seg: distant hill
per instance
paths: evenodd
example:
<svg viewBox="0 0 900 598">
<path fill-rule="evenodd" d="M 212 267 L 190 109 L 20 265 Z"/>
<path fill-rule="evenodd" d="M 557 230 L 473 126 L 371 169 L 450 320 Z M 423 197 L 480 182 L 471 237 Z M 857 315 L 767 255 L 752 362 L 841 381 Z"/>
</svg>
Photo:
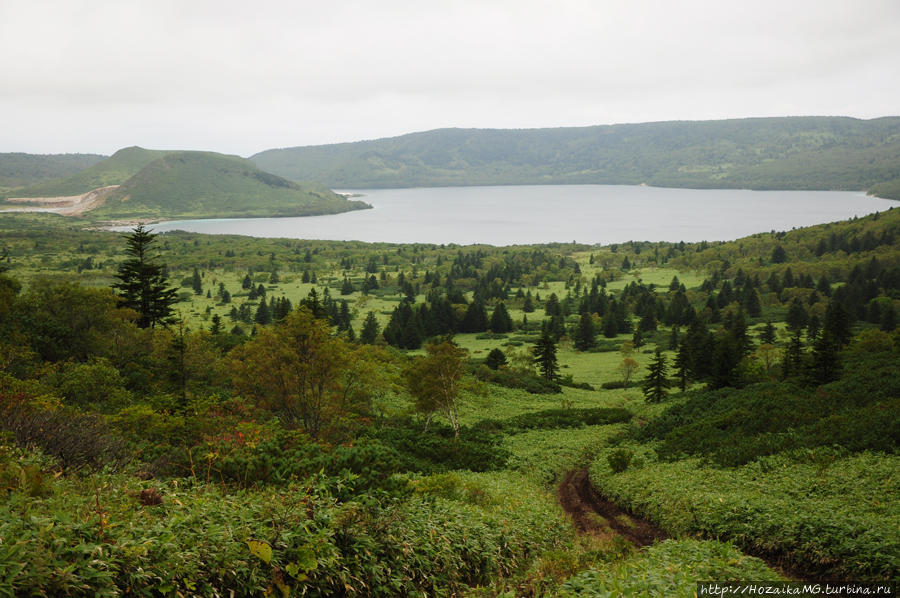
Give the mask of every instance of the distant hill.
<svg viewBox="0 0 900 598">
<path fill-rule="evenodd" d="M 0 153 L 0 189 L 22 187 L 60 178 L 71 176 L 104 160 L 106 156 L 91 154 L 57 154 L 41 155 L 22 153 Z"/>
<path fill-rule="evenodd" d="M 101 187 L 122 184 L 152 162 L 171 152 L 159 150 L 149 150 L 138 147 L 120 149 L 114 155 L 70 176 L 34 185 L 6 193 L 6 196 L 23 197 L 50 197 L 79 195 Z"/>
<path fill-rule="evenodd" d="M 443 129 L 372 141 L 268 150 L 250 157 L 260 167 L 289 179 L 315 179 L 333 188 L 349 188 L 515 184 L 647 184 L 659 186 L 709 188 L 856 190 L 878 189 L 884 196 L 900 199 L 900 116 L 866 120 L 841 117 L 785 117 L 710 121 L 682 121 L 567 128 L 514 130 L 486 129 Z"/>
<path fill-rule="evenodd" d="M 300 216 L 335 213 L 370 207 L 362 202 L 348 200 L 323 186 L 312 183 L 296 183 L 263 171 L 248 159 L 209 152 L 180 151 L 165 153 L 145 166 L 108 195 L 103 205 L 90 212 L 92 218 L 116 219 L 131 218 L 190 218 Z"/>
</svg>

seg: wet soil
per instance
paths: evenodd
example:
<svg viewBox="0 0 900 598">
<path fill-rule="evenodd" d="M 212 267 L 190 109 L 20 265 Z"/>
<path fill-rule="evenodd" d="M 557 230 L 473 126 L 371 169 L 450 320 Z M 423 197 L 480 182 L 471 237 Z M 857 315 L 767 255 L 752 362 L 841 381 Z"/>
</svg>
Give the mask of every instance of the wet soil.
<svg viewBox="0 0 900 598">
<path fill-rule="evenodd" d="M 563 508 L 571 517 L 578 532 L 593 535 L 600 538 L 609 538 L 620 536 L 628 540 L 637 547 L 643 547 L 668 538 L 663 531 L 648 521 L 632 516 L 612 502 L 599 495 L 590 482 L 587 469 L 570 471 L 564 478 L 558 489 L 558 499 Z"/>
</svg>

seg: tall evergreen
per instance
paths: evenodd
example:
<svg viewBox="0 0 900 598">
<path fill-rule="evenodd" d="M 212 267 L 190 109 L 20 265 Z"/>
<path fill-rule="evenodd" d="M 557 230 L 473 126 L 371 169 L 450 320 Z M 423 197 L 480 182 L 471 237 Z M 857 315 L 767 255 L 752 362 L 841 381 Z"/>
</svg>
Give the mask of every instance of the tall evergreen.
<svg viewBox="0 0 900 598">
<path fill-rule="evenodd" d="M 549 381 L 555 381 L 558 377 L 559 368 L 557 358 L 557 348 L 552 336 L 546 330 L 534 347 L 534 363 L 538 366 L 542 377 Z"/>
<path fill-rule="evenodd" d="M 200 274 L 196 266 L 193 270 L 192 279 L 192 288 L 195 295 L 201 295 L 203 291 L 202 284 L 202 279 Z"/>
<path fill-rule="evenodd" d="M 367 344 L 373 344 L 377 338 L 379 331 L 379 325 L 373 311 L 369 311 L 363 323 L 363 327 L 360 334 L 360 341 Z"/>
<path fill-rule="evenodd" d="M 126 253 L 132 256 L 121 264 L 116 277 L 120 281 L 112 285 L 120 298 L 120 305 L 134 310 L 139 314 L 137 325 L 142 328 L 153 327 L 158 324 L 166 324 L 171 320 L 172 306 L 177 301 L 177 288 L 168 287 L 163 265 L 157 264 L 150 251 L 156 236 L 144 228 L 141 223 L 126 238 Z"/>
<path fill-rule="evenodd" d="M 587 312 L 583 312 L 580 317 L 579 323 L 574 336 L 574 347 L 580 351 L 587 351 L 594 347 L 596 343 L 596 331 L 593 320 L 593 316 Z"/>
<path fill-rule="evenodd" d="M 648 374 L 644 381 L 643 388 L 643 392 L 646 402 L 651 403 L 658 403 L 663 401 L 667 395 L 667 390 L 670 384 L 667 375 L 666 357 L 662 355 L 661 350 L 657 348 L 653 359 L 648 366 Z"/>
<path fill-rule="evenodd" d="M 495 308 L 492 314 L 489 325 L 490 330 L 495 333 L 505 333 L 513 331 L 513 322 L 503 302 L 500 302 Z"/>
</svg>

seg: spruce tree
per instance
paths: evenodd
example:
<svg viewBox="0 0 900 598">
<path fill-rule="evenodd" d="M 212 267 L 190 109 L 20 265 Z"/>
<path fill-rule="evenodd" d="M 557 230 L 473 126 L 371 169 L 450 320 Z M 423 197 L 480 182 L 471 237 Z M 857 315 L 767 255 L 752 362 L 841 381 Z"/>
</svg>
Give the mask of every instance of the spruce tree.
<svg viewBox="0 0 900 598">
<path fill-rule="evenodd" d="M 508 312 L 503 302 L 500 302 L 493 311 L 489 325 L 490 330 L 495 333 L 506 333 L 513 330 L 513 324 Z"/>
<path fill-rule="evenodd" d="M 587 351 L 594 347 L 596 343 L 596 331 L 593 320 L 592 314 L 588 312 L 583 312 L 580 317 L 579 324 L 574 337 L 574 347 L 580 351 Z"/>
<path fill-rule="evenodd" d="M 264 325 L 271 323 L 272 319 L 272 316 L 267 304 L 267 303 L 264 299 L 259 301 L 259 305 L 255 314 L 254 320 L 257 324 Z"/>
<path fill-rule="evenodd" d="M 156 264 L 150 251 L 156 236 L 139 224 L 126 239 L 126 251 L 131 257 L 121 264 L 116 277 L 120 281 L 112 285 L 120 298 L 120 305 L 134 310 L 139 314 L 137 325 L 142 328 L 153 327 L 158 324 L 166 324 L 170 322 L 172 311 L 172 305 L 177 301 L 177 288 L 168 287 L 163 265 Z"/>
<path fill-rule="evenodd" d="M 372 344 L 376 341 L 379 331 L 379 325 L 373 311 L 369 311 L 363 323 L 363 327 L 361 331 L 360 338 L 361 342 L 368 344 Z"/>
<path fill-rule="evenodd" d="M 549 381 L 555 381 L 558 377 L 559 368 L 557 358 L 557 350 L 555 342 L 549 332 L 545 331 L 534 347 L 534 363 L 538 366 L 542 377 Z"/>
<path fill-rule="evenodd" d="M 192 281 L 192 287 L 195 295 L 201 295 L 203 291 L 202 284 L 202 279 L 200 274 L 196 266 L 193 270 Z"/>
<path fill-rule="evenodd" d="M 644 381 L 643 388 L 643 392 L 646 402 L 651 403 L 658 403 L 663 401 L 667 395 L 667 390 L 670 384 L 667 375 L 667 368 L 665 356 L 662 355 L 661 350 L 657 348 L 653 359 L 648 366 L 648 374 Z"/>
</svg>

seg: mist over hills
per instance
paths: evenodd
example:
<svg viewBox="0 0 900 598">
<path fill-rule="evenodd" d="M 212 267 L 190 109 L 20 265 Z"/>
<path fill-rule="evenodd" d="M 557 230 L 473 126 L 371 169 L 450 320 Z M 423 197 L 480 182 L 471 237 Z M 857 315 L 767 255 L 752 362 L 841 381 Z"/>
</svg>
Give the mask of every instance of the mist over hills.
<svg viewBox="0 0 900 598">
<path fill-rule="evenodd" d="M 900 116 L 866 120 L 843 117 L 785 117 L 706 121 L 680 121 L 567 128 L 509 130 L 495 129 L 441 129 L 370 141 L 266 150 L 250 157 L 260 167 L 289 179 L 315 179 L 333 188 L 361 188 L 509 184 L 645 184 L 671 187 L 834 190 L 869 190 L 885 197 L 900 198 Z"/>
</svg>

